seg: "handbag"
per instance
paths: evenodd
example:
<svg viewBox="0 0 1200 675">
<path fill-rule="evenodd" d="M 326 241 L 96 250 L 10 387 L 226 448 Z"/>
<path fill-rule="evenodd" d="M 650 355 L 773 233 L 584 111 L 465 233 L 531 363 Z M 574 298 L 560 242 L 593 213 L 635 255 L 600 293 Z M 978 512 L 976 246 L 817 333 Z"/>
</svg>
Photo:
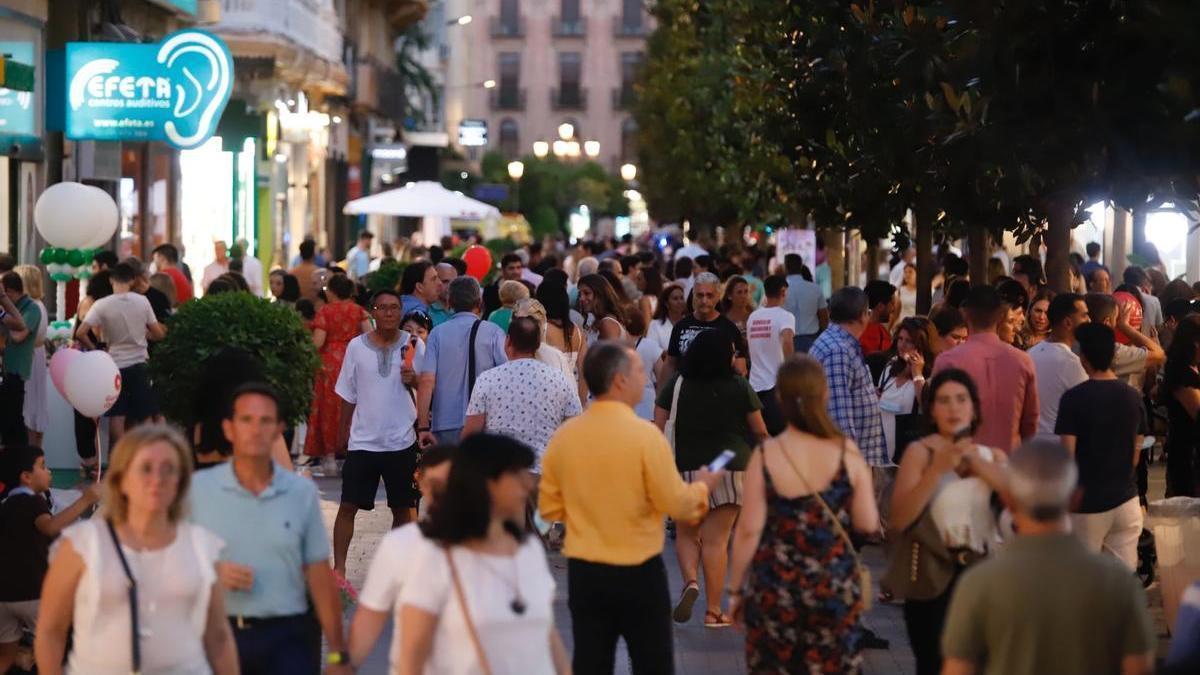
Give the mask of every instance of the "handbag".
<svg viewBox="0 0 1200 675">
<path fill-rule="evenodd" d="M 950 585 L 961 567 L 973 561 L 976 556 L 966 551 L 957 554 L 947 546 L 933 518 L 928 504 L 915 522 L 899 533 L 880 584 L 897 599 L 916 600 L 932 600 L 942 595 Z M 932 462 L 932 449 L 922 444 L 928 452 L 928 463 Z"/>
<path fill-rule="evenodd" d="M 860 594 L 860 601 L 864 612 L 870 610 L 872 605 L 872 581 L 870 569 L 864 564 L 851 539 L 835 513 L 823 498 L 818 491 L 814 491 L 785 450 L 781 447 L 780 451 L 786 461 L 799 479 L 805 490 L 816 498 L 832 521 L 836 530 L 854 559 L 857 572 Z M 846 597 L 847 604 L 851 605 L 855 604 L 852 597 Z M 783 443 L 777 440 L 780 445 Z"/>
<path fill-rule="evenodd" d="M 671 408 L 668 419 L 664 427 L 664 434 L 669 445 L 673 451 L 675 450 L 676 438 L 676 422 L 678 415 L 678 407 L 680 392 L 682 387 L 683 379 L 682 375 L 677 377 L 673 392 Z"/>
<path fill-rule="evenodd" d="M 485 675 L 491 675 L 491 670 L 483 648 L 478 636 L 466 602 L 465 597 L 456 565 L 451 554 L 449 547 L 443 548 L 449 567 L 457 601 L 460 607 L 469 636 L 479 662 L 481 672 Z"/>
<path fill-rule="evenodd" d="M 137 585 L 121 546 L 112 521 L 106 519 L 105 523 L 128 583 L 128 600 L 130 607 L 131 629 L 131 649 L 132 671 L 133 675 L 139 675 L 141 671 L 141 663 L 138 602 Z"/>
</svg>

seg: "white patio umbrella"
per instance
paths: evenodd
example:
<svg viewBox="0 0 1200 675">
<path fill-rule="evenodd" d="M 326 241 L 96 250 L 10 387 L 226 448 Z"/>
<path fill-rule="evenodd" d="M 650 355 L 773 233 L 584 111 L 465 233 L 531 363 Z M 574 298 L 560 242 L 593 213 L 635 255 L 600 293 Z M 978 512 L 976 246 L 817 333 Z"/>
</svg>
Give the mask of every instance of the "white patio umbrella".
<svg viewBox="0 0 1200 675">
<path fill-rule="evenodd" d="M 363 214 L 414 217 L 434 217 L 479 220 L 500 216 L 500 211 L 495 207 L 446 188 L 439 183 L 433 181 L 409 182 L 403 187 L 371 195 L 347 202 L 342 212 L 349 215 Z"/>
</svg>

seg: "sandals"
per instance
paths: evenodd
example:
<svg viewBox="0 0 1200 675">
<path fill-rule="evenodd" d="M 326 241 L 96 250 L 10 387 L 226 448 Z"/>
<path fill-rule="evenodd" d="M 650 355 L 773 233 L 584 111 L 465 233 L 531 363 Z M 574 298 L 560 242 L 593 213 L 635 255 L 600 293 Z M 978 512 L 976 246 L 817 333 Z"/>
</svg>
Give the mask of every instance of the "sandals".
<svg viewBox="0 0 1200 675">
<path fill-rule="evenodd" d="M 689 581 L 685 586 L 678 602 L 674 609 L 672 617 L 676 623 L 686 623 L 690 620 L 694 605 L 700 594 L 697 581 Z"/>
<path fill-rule="evenodd" d="M 727 627 L 733 624 L 731 617 L 722 611 L 710 611 L 705 612 L 704 625 L 707 628 L 718 628 Z"/>
</svg>

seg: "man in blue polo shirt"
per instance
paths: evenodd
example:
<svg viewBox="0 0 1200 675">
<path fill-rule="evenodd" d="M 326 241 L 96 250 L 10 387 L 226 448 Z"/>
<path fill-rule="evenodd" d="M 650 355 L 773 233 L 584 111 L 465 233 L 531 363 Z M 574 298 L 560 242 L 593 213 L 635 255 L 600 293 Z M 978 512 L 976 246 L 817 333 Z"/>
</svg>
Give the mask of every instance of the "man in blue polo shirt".
<svg viewBox="0 0 1200 675">
<path fill-rule="evenodd" d="M 450 319 L 434 328 L 427 341 L 425 355 L 416 367 L 419 376 L 417 406 L 419 443 L 422 448 L 440 443 L 457 444 L 465 420 L 471 387 L 471 352 L 474 351 L 474 377 L 508 360 L 504 351 L 505 331 L 495 324 L 480 320 L 482 305 L 482 290 L 474 278 L 468 276 L 455 278 L 450 284 L 449 303 L 455 313 Z"/>
<path fill-rule="evenodd" d="M 233 627 L 242 672 L 269 675 L 319 674 L 321 638 L 309 613 L 309 595 L 329 648 L 325 673 L 350 673 L 343 632 L 340 598 L 329 563 L 330 545 L 321 515 L 316 485 L 274 464 L 270 456 L 271 445 L 282 431 L 277 395 L 264 384 L 246 384 L 234 392 L 222 430 L 232 445 L 232 461 L 195 475 L 190 498 L 191 518 L 226 541 L 217 575 L 226 592 L 226 609 Z"/>
</svg>

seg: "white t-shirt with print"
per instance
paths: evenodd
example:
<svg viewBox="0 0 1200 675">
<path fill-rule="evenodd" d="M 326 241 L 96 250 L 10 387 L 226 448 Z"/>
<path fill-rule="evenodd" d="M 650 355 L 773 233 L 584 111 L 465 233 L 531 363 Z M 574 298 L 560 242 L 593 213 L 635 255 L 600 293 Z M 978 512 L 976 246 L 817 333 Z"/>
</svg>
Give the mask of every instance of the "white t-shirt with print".
<svg viewBox="0 0 1200 675">
<path fill-rule="evenodd" d="M 485 431 L 513 437 L 533 448 L 539 457 L 533 471 L 540 472 L 540 459 L 551 437 L 564 420 L 582 413 L 577 387 L 563 372 L 534 359 L 522 358 L 492 368 L 479 375 L 466 410 L 468 416 L 482 414 L 486 416 Z"/>
<path fill-rule="evenodd" d="M 458 545 L 451 550 L 471 619 L 493 674 L 551 675 L 555 673 L 548 636 L 553 623 L 554 582 L 543 547 L 536 537 L 527 537 L 513 557 L 480 553 Z M 421 538 L 417 544 L 409 577 L 420 582 L 405 584 L 400 593 L 400 606 L 411 606 L 439 616 L 426 672 L 442 675 L 479 675 L 482 671 L 454 587 L 444 549 L 435 543 Z M 519 614 L 511 609 L 518 588 L 526 610 Z"/>
<path fill-rule="evenodd" d="M 358 336 L 349 343 L 335 390 L 343 400 L 356 405 L 352 420 L 348 451 L 383 452 L 405 450 L 415 444 L 416 407 L 412 396 L 402 382 L 401 373 L 405 350 L 410 349 L 410 334 L 401 330 L 399 340 L 389 348 L 381 348 L 371 342 L 369 333 Z M 423 358 L 424 342 L 417 340 L 416 363 Z"/>
<path fill-rule="evenodd" d="M 387 533 L 381 540 L 368 569 L 367 576 L 359 596 L 359 603 L 372 611 L 393 613 L 393 635 L 389 651 L 389 667 L 392 672 L 398 672 L 401 641 L 400 594 L 406 582 L 410 579 L 419 545 L 425 541 L 417 523 L 409 523 Z"/>
<path fill-rule="evenodd" d="M 746 334 L 750 361 L 749 383 L 757 393 L 767 391 L 775 388 L 777 372 L 784 358 L 780 334 L 785 330 L 795 331 L 795 316 L 783 307 L 763 307 L 752 312 L 748 318 Z"/>
</svg>

